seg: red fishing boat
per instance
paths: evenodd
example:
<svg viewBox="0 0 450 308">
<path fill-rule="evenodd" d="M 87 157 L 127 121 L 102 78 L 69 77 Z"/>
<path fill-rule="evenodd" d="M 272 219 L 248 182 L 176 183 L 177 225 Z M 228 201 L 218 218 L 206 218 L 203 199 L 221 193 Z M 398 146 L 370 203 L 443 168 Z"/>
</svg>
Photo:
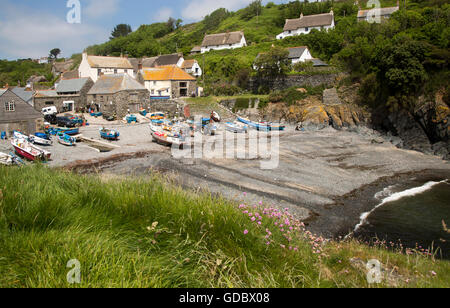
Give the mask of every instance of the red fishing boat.
<svg viewBox="0 0 450 308">
<path fill-rule="evenodd" d="M 16 153 L 25 158 L 32 161 L 40 160 L 42 161 L 46 161 L 50 159 L 51 153 L 40 148 L 27 141 L 24 139 L 20 139 L 14 138 L 11 142 L 16 152 Z"/>
</svg>

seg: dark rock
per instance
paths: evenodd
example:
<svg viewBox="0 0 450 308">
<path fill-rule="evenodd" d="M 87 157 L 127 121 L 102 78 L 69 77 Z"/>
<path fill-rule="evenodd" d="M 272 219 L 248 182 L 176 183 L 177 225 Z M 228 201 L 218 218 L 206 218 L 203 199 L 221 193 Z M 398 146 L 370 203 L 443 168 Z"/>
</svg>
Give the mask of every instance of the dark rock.
<svg viewBox="0 0 450 308">
<path fill-rule="evenodd" d="M 410 113 L 404 110 L 402 110 L 394 114 L 390 114 L 387 118 L 392 126 L 397 136 L 403 140 L 403 148 L 418 151 L 427 154 L 434 154 L 431 148 L 431 144 L 429 139 L 427 135 L 423 129 Z"/>
</svg>

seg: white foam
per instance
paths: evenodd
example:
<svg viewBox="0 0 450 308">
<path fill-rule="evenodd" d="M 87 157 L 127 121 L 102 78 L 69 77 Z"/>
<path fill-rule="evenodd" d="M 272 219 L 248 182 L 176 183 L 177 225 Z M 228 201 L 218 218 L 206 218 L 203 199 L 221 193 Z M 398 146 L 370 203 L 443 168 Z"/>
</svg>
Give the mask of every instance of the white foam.
<svg viewBox="0 0 450 308">
<path fill-rule="evenodd" d="M 421 194 L 431 189 L 435 186 L 444 183 L 449 184 L 449 180 L 445 180 L 440 182 L 429 182 L 420 187 L 409 189 L 401 192 L 395 193 L 383 199 L 382 202 L 369 212 L 363 213 L 360 218 L 360 223 L 357 225 L 352 233 L 346 236 L 346 238 L 350 237 L 353 234 L 358 231 L 361 227 L 365 225 L 369 216 L 376 210 L 387 203 L 394 202 L 406 197 L 417 196 L 415 195 Z M 380 196 L 389 191 L 393 186 L 386 188 L 383 192 L 378 193 L 375 197 Z"/>
</svg>

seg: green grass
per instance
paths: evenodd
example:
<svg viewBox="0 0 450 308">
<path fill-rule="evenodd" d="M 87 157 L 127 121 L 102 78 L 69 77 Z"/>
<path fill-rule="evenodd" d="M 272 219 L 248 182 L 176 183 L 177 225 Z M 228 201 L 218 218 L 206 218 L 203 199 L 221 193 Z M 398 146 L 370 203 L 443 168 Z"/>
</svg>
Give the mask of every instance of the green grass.
<svg viewBox="0 0 450 308">
<path fill-rule="evenodd" d="M 310 243 L 301 237 L 294 237 L 290 245 L 298 247 L 298 251 L 283 249 L 280 244 L 288 245 L 281 232 L 274 230 L 273 220 L 265 216 L 261 226 L 256 225 L 234 204 L 207 194 L 186 192 L 160 176 L 145 178 L 103 178 L 99 176 L 82 176 L 59 170 L 52 170 L 42 166 L 19 168 L 0 168 L 0 287 L 70 287 L 66 280 L 68 260 L 77 259 L 81 262 L 81 287 L 324 287 L 368 287 L 364 273 L 352 268 L 347 260 L 356 257 L 366 260 L 375 258 L 390 267 L 397 266 L 400 273 L 412 280 L 408 286 L 431 287 L 449 287 L 449 262 L 437 261 L 417 255 L 407 256 L 361 245 L 355 242 L 339 243 L 330 242 L 323 247 L 321 258 L 313 254 Z M 266 227 L 273 231 L 271 246 L 266 245 Z M 434 270 L 438 276 L 430 275 Z M 246 236 L 244 230 L 250 231 Z"/>
</svg>

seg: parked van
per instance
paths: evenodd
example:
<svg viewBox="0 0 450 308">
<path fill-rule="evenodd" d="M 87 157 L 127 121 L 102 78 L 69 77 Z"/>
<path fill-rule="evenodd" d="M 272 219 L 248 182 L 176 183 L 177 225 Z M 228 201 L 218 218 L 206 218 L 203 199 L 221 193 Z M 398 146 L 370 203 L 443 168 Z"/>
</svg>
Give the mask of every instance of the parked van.
<svg viewBox="0 0 450 308">
<path fill-rule="evenodd" d="M 57 108 L 54 106 L 49 106 L 51 107 L 46 107 L 42 109 L 42 112 L 44 116 L 47 115 L 55 115 L 59 112 L 57 112 Z"/>
</svg>

